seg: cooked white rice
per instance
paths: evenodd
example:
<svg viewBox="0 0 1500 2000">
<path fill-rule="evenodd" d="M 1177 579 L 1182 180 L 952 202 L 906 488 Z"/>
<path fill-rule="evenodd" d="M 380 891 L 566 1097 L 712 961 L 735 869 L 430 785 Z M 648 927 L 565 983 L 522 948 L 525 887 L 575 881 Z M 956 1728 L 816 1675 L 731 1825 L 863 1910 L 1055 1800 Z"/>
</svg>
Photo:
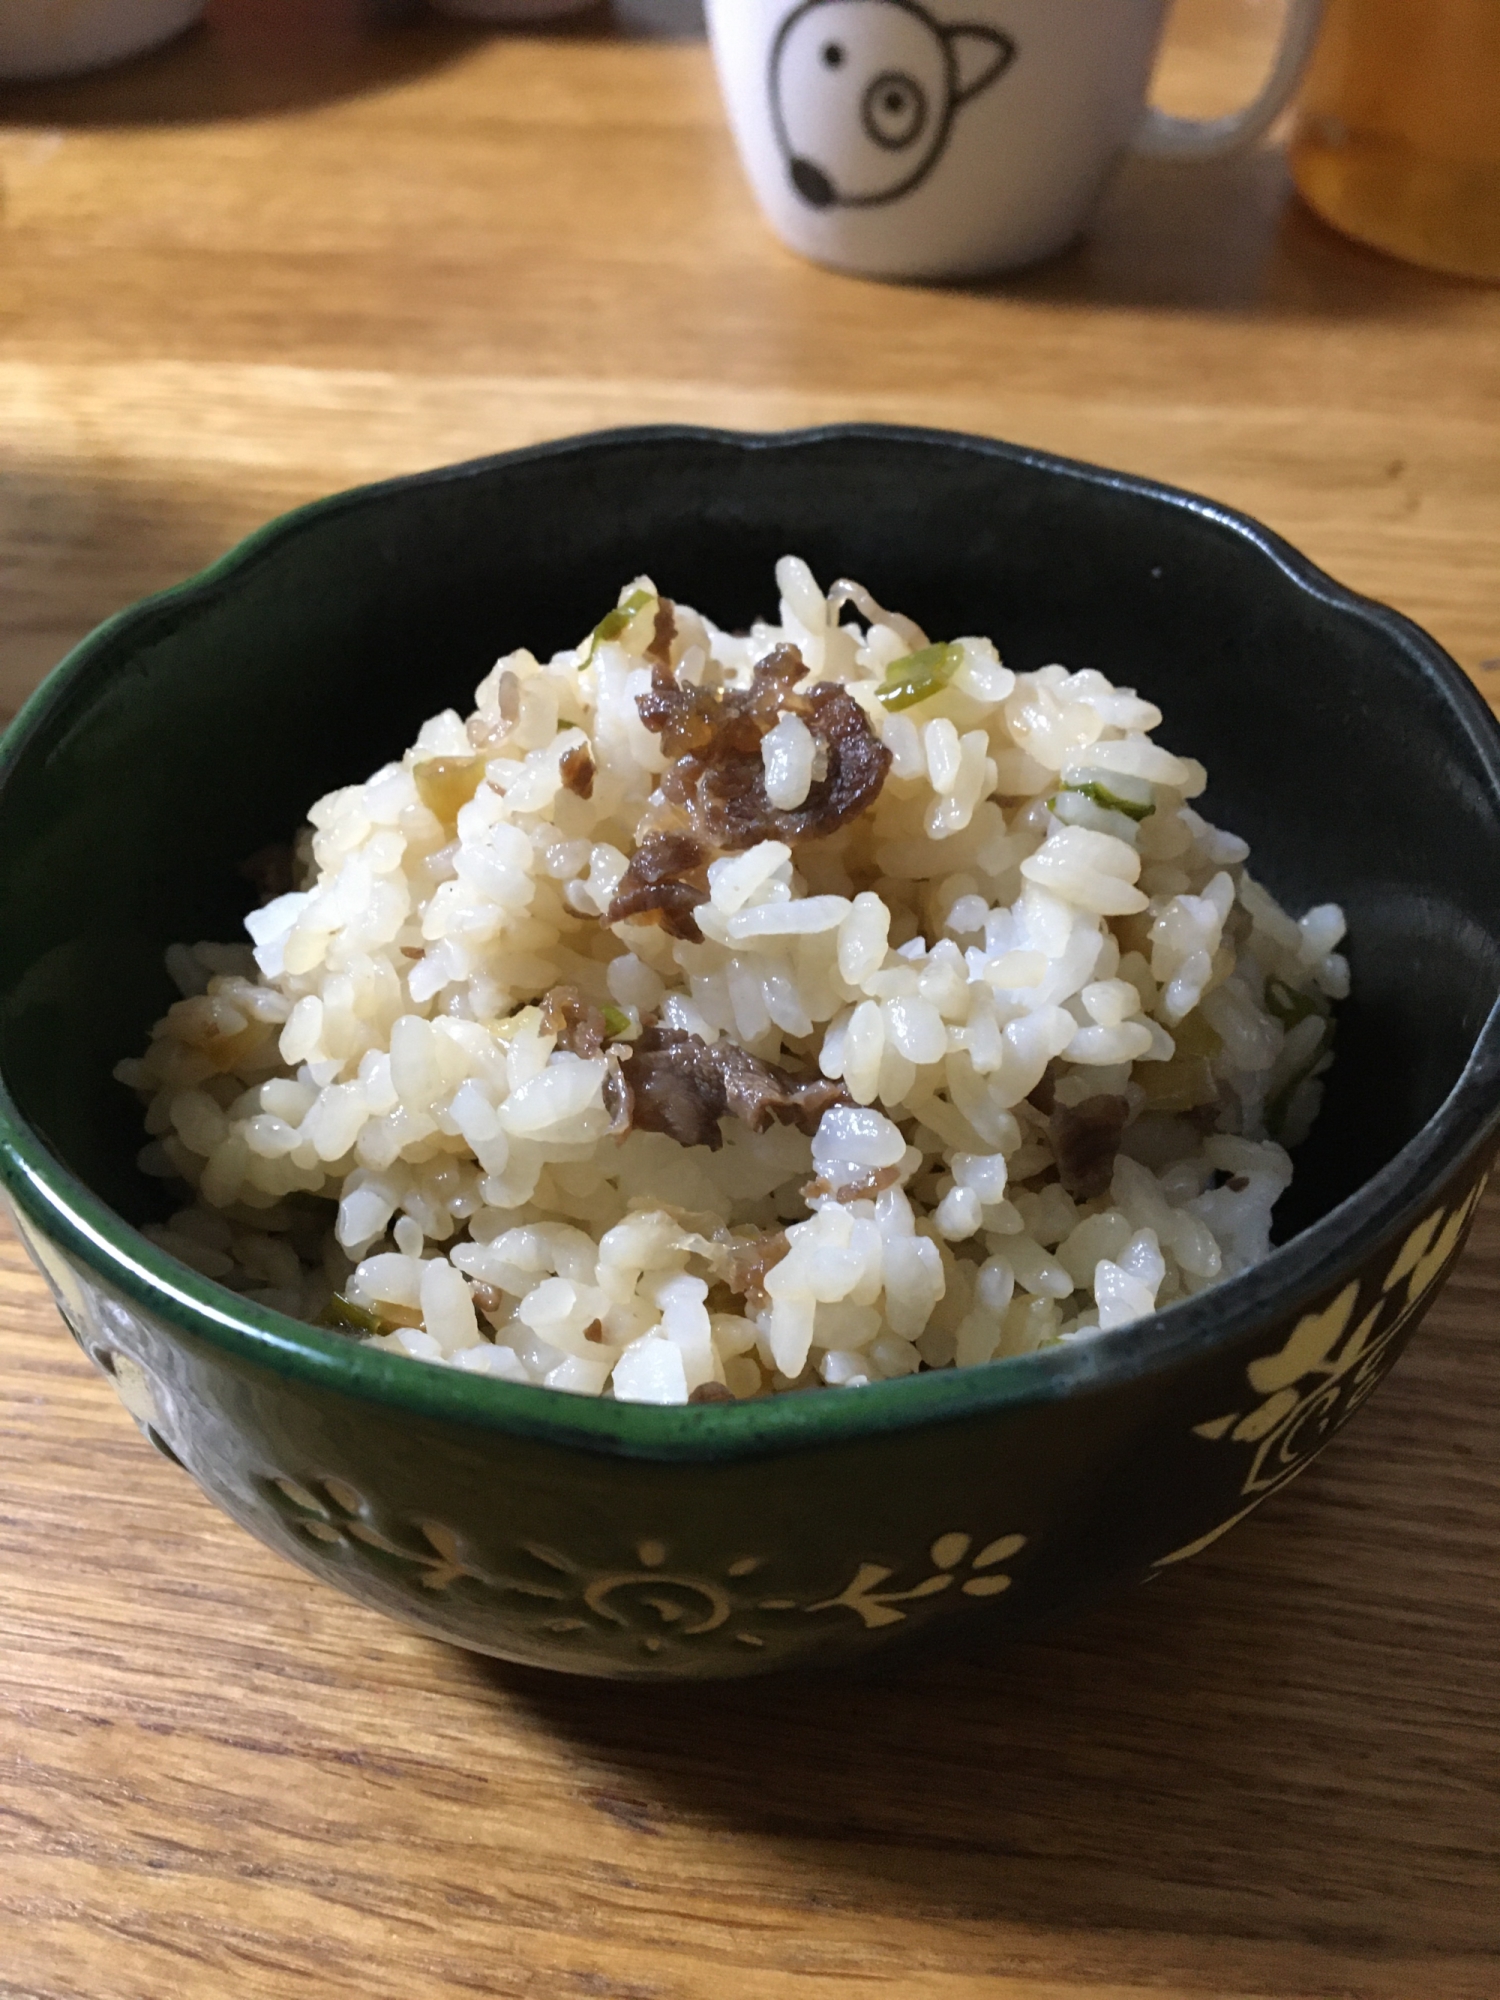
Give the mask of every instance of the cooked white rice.
<svg viewBox="0 0 1500 2000">
<path fill-rule="evenodd" d="M 985 637 L 942 646 L 849 583 L 825 596 L 801 560 L 778 563 L 780 623 L 733 636 L 638 579 L 594 635 L 542 665 L 524 649 L 502 660 L 477 688 L 473 715 L 435 715 L 400 760 L 314 804 L 299 850 L 300 887 L 247 917 L 252 946 L 174 946 L 167 965 L 184 995 L 117 1075 L 147 1102 L 146 1172 L 187 1183 L 192 1202 L 146 1235 L 185 1263 L 267 1307 L 342 1326 L 381 1349 L 510 1381 L 661 1404 L 862 1383 L 1099 1337 L 1257 1262 L 1331 1061 L 1331 1003 L 1348 992 L 1341 911 L 1325 904 L 1294 922 L 1246 871 L 1247 845 L 1197 815 L 1203 767 L 1152 742 L 1160 711 L 1095 670 L 1012 674 Z M 890 759 L 874 802 L 827 836 L 756 842 L 712 860 L 692 942 L 648 921 L 603 922 L 647 829 L 673 823 L 656 787 L 671 760 L 637 708 L 664 651 L 679 688 L 746 689 L 757 661 L 784 643 L 800 650 L 804 687 L 843 683 Z M 814 1132 L 723 1117 L 719 1150 L 638 1128 L 618 1138 L 621 1066 L 653 1026 L 844 1085 Z M 823 777 L 828 750 L 791 701 L 761 742 L 765 802 L 793 814 Z M 604 1048 L 580 1054 L 539 1002 L 560 986 L 605 1016 Z M 1068 1160 L 1079 1135 L 1097 1151 L 1088 1174 Z"/>
</svg>

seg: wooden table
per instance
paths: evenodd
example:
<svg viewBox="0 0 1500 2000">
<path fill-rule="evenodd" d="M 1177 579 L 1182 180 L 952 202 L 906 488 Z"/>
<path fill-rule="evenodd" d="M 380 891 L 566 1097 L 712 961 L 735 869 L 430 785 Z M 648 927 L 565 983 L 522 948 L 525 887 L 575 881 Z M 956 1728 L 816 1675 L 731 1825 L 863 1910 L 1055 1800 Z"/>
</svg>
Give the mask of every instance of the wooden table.
<svg viewBox="0 0 1500 2000">
<path fill-rule="evenodd" d="M 460 2000 L 460 1996 L 954 2000 L 1221 2000 L 1250 1995 L 1492 2000 L 1500 1991 L 1500 1361 L 1500 1203 L 1491 1202 L 1452 1284 L 1391 1386 L 1309 1475 L 1202 1559 L 1047 1643 L 868 1675 L 672 1693 L 553 1680 L 463 1656 L 363 1613 L 252 1545 L 143 1443 L 63 1332 L 12 1238 L 0 1242 L 0 2000 Z M 424 19 L 372 21 L 341 0 L 225 0 L 205 32 L 109 78 L 0 96 L 0 709 L 10 709 L 68 643 L 116 606 L 201 564 L 267 514 L 338 485 L 589 426 L 670 417 L 758 427 L 858 416 L 923 420 L 1002 434 L 1188 483 L 1260 514 L 1344 578 L 1426 622 L 1477 676 L 1500 664 L 1500 295 L 1407 271 L 1341 242 L 1289 201 L 1274 150 L 1216 170 L 1140 166 L 1120 178 L 1092 242 L 1048 270 L 974 290 L 889 290 L 805 268 L 769 241 L 736 174 L 701 42 L 627 38 L 597 19 L 566 35 L 491 37 Z M 1242 92 L 1274 24 L 1264 0 L 1198 0 L 1182 9 L 1162 89 L 1175 106 L 1217 109 Z"/>
</svg>

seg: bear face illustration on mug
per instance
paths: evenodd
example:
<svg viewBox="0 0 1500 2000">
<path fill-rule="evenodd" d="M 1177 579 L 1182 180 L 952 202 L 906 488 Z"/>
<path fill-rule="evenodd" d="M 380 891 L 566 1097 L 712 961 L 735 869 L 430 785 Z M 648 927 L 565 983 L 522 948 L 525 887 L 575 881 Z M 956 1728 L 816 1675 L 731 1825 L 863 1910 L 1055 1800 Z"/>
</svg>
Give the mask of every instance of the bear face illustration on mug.
<svg viewBox="0 0 1500 2000">
<path fill-rule="evenodd" d="M 995 84 L 1017 57 L 1013 38 L 994 27 L 938 22 L 918 0 L 804 0 L 783 22 L 771 50 L 769 84 L 773 120 L 791 183 L 802 200 L 815 209 L 874 207 L 897 201 L 924 181 L 944 151 L 955 118 L 965 104 Z"/>
</svg>

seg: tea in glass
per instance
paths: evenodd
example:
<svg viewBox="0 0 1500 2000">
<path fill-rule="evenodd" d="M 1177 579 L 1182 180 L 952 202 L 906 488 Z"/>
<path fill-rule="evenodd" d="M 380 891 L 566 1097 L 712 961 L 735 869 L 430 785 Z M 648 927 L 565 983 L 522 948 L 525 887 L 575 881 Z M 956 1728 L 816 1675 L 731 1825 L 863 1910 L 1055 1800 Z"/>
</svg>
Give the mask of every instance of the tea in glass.
<svg viewBox="0 0 1500 2000">
<path fill-rule="evenodd" d="M 1314 210 L 1343 231 L 1386 252 L 1449 272 L 1500 280 L 1500 0 L 1327 0 L 1324 26 L 1300 102 L 1291 163 L 1299 190 Z"/>
</svg>

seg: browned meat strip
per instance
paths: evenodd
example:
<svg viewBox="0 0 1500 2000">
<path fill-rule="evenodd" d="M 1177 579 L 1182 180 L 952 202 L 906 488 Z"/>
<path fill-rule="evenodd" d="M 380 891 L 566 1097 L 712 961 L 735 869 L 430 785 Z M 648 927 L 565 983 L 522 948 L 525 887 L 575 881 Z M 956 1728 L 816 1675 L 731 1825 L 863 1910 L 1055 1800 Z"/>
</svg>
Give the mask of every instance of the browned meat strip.
<svg viewBox="0 0 1500 2000">
<path fill-rule="evenodd" d="M 832 833 L 875 801 L 891 761 L 855 700 L 838 684 L 821 683 L 803 695 L 792 691 L 806 669 L 797 648 L 783 644 L 757 664 L 750 688 L 721 691 L 680 684 L 670 669 L 657 660 L 651 689 L 637 698 L 639 715 L 674 760 L 663 775 L 653 806 L 654 830 L 644 835 L 604 919 L 607 923 L 651 922 L 681 939 L 697 942 L 702 936 L 693 911 L 707 899 L 707 866 L 716 855 L 746 849 L 767 838 L 795 843 Z M 801 807 L 788 812 L 772 808 L 766 795 L 761 742 L 783 712 L 798 713 L 823 748 L 826 768 Z"/>
<path fill-rule="evenodd" d="M 661 598 L 658 602 L 652 640 L 646 649 L 645 658 L 654 665 L 666 669 L 670 667 L 672 647 L 676 637 L 675 605 L 669 599 Z"/>
<path fill-rule="evenodd" d="M 1051 1111 L 1050 1132 L 1060 1180 L 1065 1191 L 1076 1200 L 1088 1200 L 1107 1192 L 1129 1112 L 1128 1101 L 1120 1095 L 1100 1094 L 1072 1106 L 1055 1103 Z"/>
<path fill-rule="evenodd" d="M 688 1399 L 690 1404 L 701 1405 L 716 1403 L 732 1402 L 736 1400 L 734 1394 L 723 1384 L 713 1381 L 708 1381 L 701 1384 L 692 1391 Z"/>
<path fill-rule="evenodd" d="M 637 708 L 646 727 L 661 737 L 663 750 L 672 758 L 712 751 L 759 755 L 759 740 L 775 725 L 779 713 L 798 704 L 791 691 L 807 669 L 796 647 L 782 644 L 757 663 L 749 689 L 714 690 L 679 684 L 672 672 L 655 667 L 652 688 L 637 698 Z"/>
<path fill-rule="evenodd" d="M 656 666 L 651 690 L 637 698 L 638 712 L 675 761 L 663 775 L 659 793 L 708 847 L 719 852 L 740 851 L 769 838 L 793 844 L 833 833 L 875 801 L 891 761 L 857 702 L 839 683 L 823 682 L 802 694 L 792 692 L 806 668 L 796 647 L 781 645 L 757 665 L 750 688 L 718 691 L 679 685 L 671 671 Z M 788 810 L 773 808 L 767 798 L 760 742 L 785 711 L 800 716 L 823 751 L 826 769 L 801 806 Z"/>
<path fill-rule="evenodd" d="M 673 769 L 662 789 L 670 797 L 679 787 L 688 794 L 683 802 L 707 838 L 724 851 L 740 851 L 772 838 L 791 845 L 832 834 L 875 802 L 890 765 L 890 754 L 876 738 L 862 709 L 842 687 L 824 682 L 808 692 L 802 718 L 826 755 L 826 775 L 813 783 L 802 806 L 787 810 L 772 808 L 766 796 L 764 767 L 758 744 L 752 757 L 736 757 L 710 762 L 691 779 L 683 763 Z"/>
<path fill-rule="evenodd" d="M 850 1102 L 842 1085 L 819 1076 L 800 1078 L 725 1041 L 710 1045 L 691 1033 L 654 1024 L 647 1026 L 622 1065 L 621 1078 L 630 1095 L 628 1128 L 665 1133 L 684 1146 L 704 1145 L 715 1151 L 723 1144 L 719 1121 L 729 1113 L 758 1134 L 774 1120 L 813 1135 L 825 1110 Z"/>
<path fill-rule="evenodd" d="M 780 1067 L 758 1059 L 731 1042 L 719 1042 L 709 1052 L 721 1069 L 729 1111 L 756 1133 L 764 1132 L 772 1122 L 794 1125 L 807 1136 L 814 1136 L 824 1112 L 835 1105 L 846 1106 L 851 1102 L 842 1083 L 816 1075 L 799 1078 Z"/>
<path fill-rule="evenodd" d="M 630 921 L 654 923 L 667 930 L 670 935 L 697 942 L 702 936 L 692 912 L 707 899 L 706 869 L 709 856 L 693 836 L 677 832 L 648 833 L 636 850 L 604 919 L 609 924 Z"/>
<path fill-rule="evenodd" d="M 562 757 L 558 768 L 565 788 L 584 800 L 591 798 L 596 772 L 595 760 L 586 745 L 577 745 Z"/>
<path fill-rule="evenodd" d="M 742 1296 L 753 1310 L 758 1310 L 766 1304 L 765 1279 L 770 1270 L 788 1254 L 789 1246 L 786 1232 L 765 1231 L 755 1238 L 739 1242 L 732 1253 L 727 1288 L 732 1296 Z"/>
<path fill-rule="evenodd" d="M 607 1025 L 602 1010 L 585 1000 L 576 987 L 561 985 L 550 990 L 541 1003 L 543 1028 L 556 1037 L 556 1046 L 586 1059 L 595 1059 L 603 1053 Z"/>
<path fill-rule="evenodd" d="M 628 1093 L 625 1128 L 663 1133 L 685 1147 L 704 1145 L 717 1151 L 723 1143 L 719 1125 L 729 1106 L 717 1066 L 708 1060 L 708 1046 L 692 1035 L 675 1036 L 648 1028 L 634 1045 L 621 1070 L 621 1079 Z"/>
</svg>

